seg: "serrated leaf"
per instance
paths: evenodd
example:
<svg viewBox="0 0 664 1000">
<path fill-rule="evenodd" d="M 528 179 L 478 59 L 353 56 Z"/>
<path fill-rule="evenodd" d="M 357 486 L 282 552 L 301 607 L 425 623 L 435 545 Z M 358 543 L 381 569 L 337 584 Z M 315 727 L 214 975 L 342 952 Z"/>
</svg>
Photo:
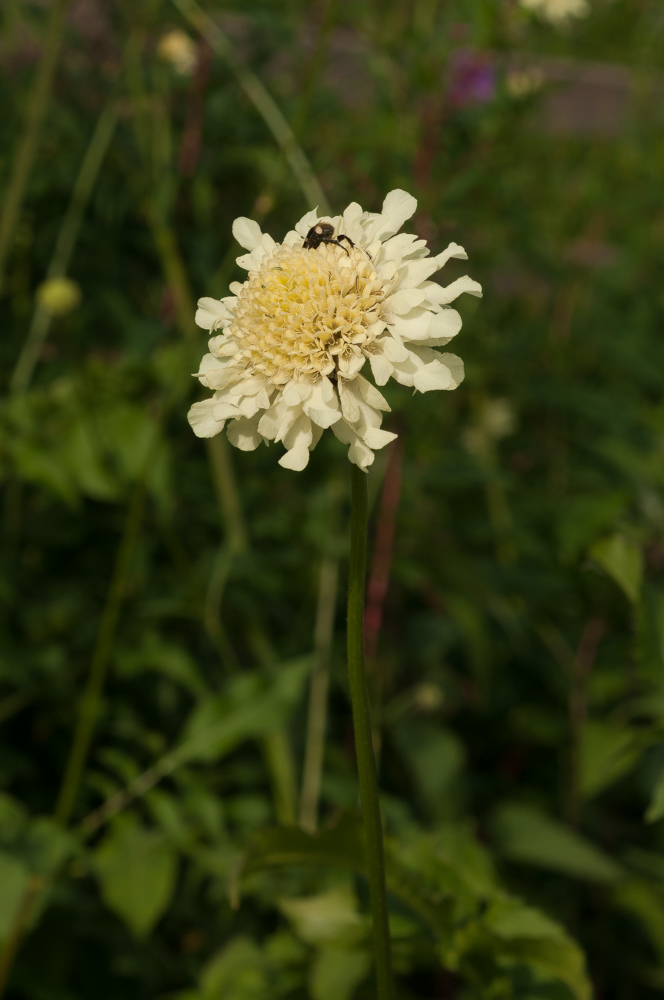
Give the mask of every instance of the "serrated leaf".
<svg viewBox="0 0 664 1000">
<path fill-rule="evenodd" d="M 138 937 L 146 935 L 165 911 L 172 895 L 176 872 L 176 856 L 172 848 L 160 833 L 140 827 L 135 821 L 124 818 L 105 839 L 95 853 L 94 866 L 104 900 L 108 907 L 120 917 Z"/>
<path fill-rule="evenodd" d="M 567 874 L 573 877 L 600 883 L 612 883 L 621 877 L 621 869 L 610 857 L 575 831 L 535 810 L 522 805 L 505 805 L 497 811 L 494 821 L 494 829 L 498 848 L 505 857 L 515 861 Z"/>
<path fill-rule="evenodd" d="M 430 861 L 424 864 L 425 879 L 409 867 L 417 856 L 410 850 L 408 868 L 399 863 L 395 846 L 387 842 L 386 849 L 386 878 L 388 891 L 425 924 L 438 941 L 441 958 L 448 969 L 474 970 L 471 976 L 482 975 L 483 989 L 499 976 L 503 960 L 526 964 L 546 981 L 558 980 L 566 983 L 578 1000 L 589 1000 L 590 990 L 582 951 L 558 924 L 539 911 L 505 895 L 486 875 L 478 884 L 475 909 L 455 931 L 453 901 L 449 894 L 461 884 L 453 881 L 453 865 L 446 866 L 444 859 L 436 859 L 444 874 L 439 886 L 431 876 L 436 869 Z M 231 888 L 232 897 L 236 902 L 241 875 L 283 865 L 343 867 L 366 875 L 361 822 L 357 816 L 346 816 L 336 828 L 312 836 L 296 828 L 281 827 L 262 831 L 254 837 L 241 868 L 236 870 Z M 462 891 L 473 893 L 467 882 Z"/>
</svg>

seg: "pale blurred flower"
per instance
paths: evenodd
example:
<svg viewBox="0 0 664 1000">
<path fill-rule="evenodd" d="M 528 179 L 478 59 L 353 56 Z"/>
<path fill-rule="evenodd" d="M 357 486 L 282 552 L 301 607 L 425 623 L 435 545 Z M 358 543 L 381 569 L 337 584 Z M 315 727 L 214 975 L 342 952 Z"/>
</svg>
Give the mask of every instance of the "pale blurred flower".
<svg viewBox="0 0 664 1000">
<path fill-rule="evenodd" d="M 507 90 L 510 95 L 516 99 L 527 97 L 541 89 L 544 82 L 544 76 L 541 70 L 533 68 L 513 69 L 508 72 L 505 81 Z"/>
<path fill-rule="evenodd" d="M 480 454 L 487 451 L 492 442 L 513 433 L 516 428 L 516 419 L 512 408 L 508 400 L 502 399 L 490 399 L 483 404 L 473 425 L 464 431 L 463 440 L 467 450 L 474 454 Z"/>
<path fill-rule="evenodd" d="M 426 682 L 422 682 L 414 689 L 413 696 L 414 707 L 423 712 L 431 712 L 435 711 L 441 707 L 445 700 L 444 693 L 438 685 Z"/>
<path fill-rule="evenodd" d="M 178 29 L 174 29 L 162 36 L 157 47 L 157 53 L 163 60 L 169 63 L 177 74 L 184 76 L 190 76 L 194 71 L 197 59 L 195 43 L 186 33 Z"/>
<path fill-rule="evenodd" d="M 588 0 L 519 0 L 522 7 L 535 13 L 554 24 L 558 24 L 572 18 L 583 17 L 589 13 L 590 7 Z"/>
<path fill-rule="evenodd" d="M 349 445 L 348 459 L 365 471 L 374 459 L 373 449 L 380 449 L 397 436 L 381 429 L 382 412 L 390 409 L 382 394 L 360 373 L 368 359 L 376 384 L 383 386 L 390 377 L 419 391 L 456 388 L 464 377 L 463 363 L 457 356 L 431 349 L 448 343 L 461 329 L 461 316 L 448 305 L 464 291 L 480 297 L 480 285 L 465 275 L 445 287 L 428 280 L 451 257 L 468 259 L 463 248 L 454 243 L 436 257 L 429 258 L 425 242 L 410 234 L 395 235 L 416 208 L 416 199 L 399 189 L 387 195 L 380 214 L 366 212 L 355 202 L 339 217 L 320 217 L 315 209 L 306 214 L 279 245 L 253 221 L 239 217 L 232 226 L 236 240 L 250 252 L 237 260 L 249 273 L 247 281 L 230 285 L 233 296 L 220 300 L 201 298 L 195 321 L 204 329 L 224 331 L 212 337 L 198 373 L 201 383 L 216 391 L 213 397 L 190 407 L 189 420 L 198 437 L 211 437 L 222 431 L 228 419 L 228 439 L 241 450 L 253 450 L 263 441 L 282 441 L 288 451 L 279 461 L 284 468 L 301 471 L 325 428 L 331 427 L 337 438 Z M 313 250 L 303 246 L 307 233 L 318 223 L 329 223 L 336 237 L 345 234 L 354 245 L 321 244 Z"/>
<path fill-rule="evenodd" d="M 36 296 L 38 305 L 47 312 L 54 316 L 63 316 L 74 310 L 79 304 L 81 297 L 80 288 L 76 282 L 66 277 L 58 277 L 45 280 L 37 289 Z"/>
</svg>

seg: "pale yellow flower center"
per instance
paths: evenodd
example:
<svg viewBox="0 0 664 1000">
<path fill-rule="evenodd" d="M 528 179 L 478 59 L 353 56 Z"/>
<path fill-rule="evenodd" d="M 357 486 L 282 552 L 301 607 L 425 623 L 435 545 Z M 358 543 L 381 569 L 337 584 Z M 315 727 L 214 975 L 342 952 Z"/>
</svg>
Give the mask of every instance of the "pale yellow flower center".
<svg viewBox="0 0 664 1000">
<path fill-rule="evenodd" d="M 252 271 L 238 296 L 233 325 L 225 332 L 238 344 L 235 359 L 277 385 L 284 384 L 301 375 L 333 374 L 340 361 L 367 349 L 380 331 L 378 322 L 384 318 L 383 302 L 389 290 L 389 283 L 379 278 L 367 253 L 357 247 L 346 250 L 334 245 L 322 245 L 314 250 L 280 245 L 264 258 L 257 271 Z"/>
</svg>

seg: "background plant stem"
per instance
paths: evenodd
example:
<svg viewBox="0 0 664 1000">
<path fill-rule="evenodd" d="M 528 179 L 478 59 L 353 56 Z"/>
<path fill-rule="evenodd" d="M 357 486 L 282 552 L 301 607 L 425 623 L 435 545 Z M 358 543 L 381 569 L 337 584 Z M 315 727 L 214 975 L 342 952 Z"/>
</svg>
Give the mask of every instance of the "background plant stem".
<svg viewBox="0 0 664 1000">
<path fill-rule="evenodd" d="M 173 0 L 174 4 L 190 24 L 204 36 L 214 51 L 224 59 L 245 92 L 263 118 L 281 149 L 299 185 L 310 208 L 318 207 L 323 215 L 330 215 L 330 206 L 308 159 L 290 126 L 276 103 L 263 84 L 237 53 L 233 45 L 209 15 L 192 0 Z"/>
<path fill-rule="evenodd" d="M 0 216 L 0 294 L 4 286 L 6 264 L 12 245 L 15 229 L 19 218 L 27 183 L 35 157 L 39 133 L 49 101 L 55 69 L 61 46 L 65 14 L 69 0 L 54 0 L 50 13 L 42 55 L 28 107 L 23 131 L 17 146 Z"/>
<path fill-rule="evenodd" d="M 107 103 L 100 116 L 87 149 L 75 184 L 70 202 L 59 232 L 55 248 L 46 275 L 46 280 L 66 276 L 79 233 L 82 220 L 117 123 L 118 112 L 117 101 L 113 99 Z M 10 391 L 15 394 L 26 390 L 32 378 L 43 345 L 51 328 L 53 315 L 37 304 L 34 311 L 30 327 L 10 381 Z"/>
<path fill-rule="evenodd" d="M 55 819 L 64 825 L 69 822 L 75 802 L 93 734 L 113 642 L 136 544 L 145 503 L 145 473 L 136 486 L 126 519 L 122 540 L 118 551 L 114 573 L 109 589 L 102 620 L 81 705 L 78 721 L 55 811 Z"/>
<path fill-rule="evenodd" d="M 35 905 L 45 884 L 44 878 L 34 873 L 30 878 L 8 936 L 0 953 L 0 998 L 3 996 L 14 961 L 33 914 Z"/>
<path fill-rule="evenodd" d="M 334 618 L 338 580 L 338 560 L 328 553 L 323 559 L 320 568 L 317 610 L 314 637 L 316 664 L 311 680 L 307 724 L 307 731 L 299 818 L 300 826 L 308 832 L 316 832 L 318 822 L 318 811 L 323 764 L 327 709 L 330 652 L 333 635 Z"/>
<path fill-rule="evenodd" d="M 351 534 L 348 599 L 347 649 L 350 690 L 352 703 L 356 753 L 365 833 L 365 846 L 373 925 L 374 951 L 378 1000 L 391 1000 L 393 993 L 389 928 L 386 893 L 383 837 L 375 760 L 374 755 L 367 679 L 364 666 L 364 597 L 367 555 L 367 476 L 353 463 L 351 469 L 352 504 L 351 509 Z"/>
</svg>

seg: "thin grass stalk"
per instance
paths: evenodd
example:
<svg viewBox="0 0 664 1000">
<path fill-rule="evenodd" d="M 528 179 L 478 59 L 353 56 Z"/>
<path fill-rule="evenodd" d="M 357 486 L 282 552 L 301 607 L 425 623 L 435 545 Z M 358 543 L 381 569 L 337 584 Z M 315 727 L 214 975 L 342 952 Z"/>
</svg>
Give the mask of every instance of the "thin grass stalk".
<svg viewBox="0 0 664 1000">
<path fill-rule="evenodd" d="M 122 539 L 118 551 L 114 573 L 110 585 L 73 740 L 53 817 L 64 826 L 68 824 L 74 807 L 93 734 L 114 637 L 125 592 L 127 579 L 137 540 L 145 501 L 145 484 L 148 468 L 147 461 L 143 476 L 137 484 L 127 515 Z M 32 916 L 47 882 L 42 877 L 29 881 L 8 935 L 0 952 L 0 999 L 22 942 L 29 929 Z M 150 448 L 148 452 L 148 463 L 155 449 Z"/>
<path fill-rule="evenodd" d="M 299 821 L 301 828 L 313 834 L 318 827 L 318 813 L 323 767 L 329 681 L 329 668 L 338 582 L 338 560 L 328 553 L 322 560 L 319 577 L 318 600 L 314 637 L 316 664 L 311 678 Z"/>
<path fill-rule="evenodd" d="M 54 251 L 46 273 L 46 279 L 60 278 L 67 274 L 78 237 L 82 221 L 117 124 L 118 114 L 118 103 L 113 99 L 106 104 L 99 118 L 82 162 L 69 205 L 60 229 Z M 10 380 L 10 393 L 16 394 L 26 390 L 31 380 L 43 346 L 52 325 L 53 315 L 37 304 L 34 311 L 29 331 Z"/>
<path fill-rule="evenodd" d="M 347 656 L 355 738 L 355 744 L 364 826 L 366 861 L 369 883 L 373 930 L 374 954 L 378 1000 L 393 1000 L 393 988 L 382 825 L 373 743 L 367 678 L 364 663 L 364 599 L 367 557 L 367 476 L 355 465 L 351 463 L 351 483 L 352 491 L 347 633 Z"/>
<path fill-rule="evenodd" d="M 80 709 L 78 721 L 55 811 L 55 819 L 64 826 L 68 824 L 72 814 L 93 735 L 113 643 L 137 541 L 145 505 L 147 468 L 136 485 L 125 523 L 122 540 L 117 555 L 115 568 L 108 593 L 87 682 Z"/>
<path fill-rule="evenodd" d="M 17 145 L 0 216 L 0 295 L 4 287 L 7 260 L 11 250 L 16 226 L 19 219 L 28 180 L 34 163 L 39 135 L 50 97 L 54 75 L 61 47 L 66 9 L 70 0 L 54 0 L 50 13 L 42 55 L 27 110 L 23 131 Z"/>
<path fill-rule="evenodd" d="M 35 906 L 45 886 L 46 881 L 43 876 L 34 874 L 30 878 L 11 928 L 0 953 L 0 999 L 4 994 L 13 964 L 23 939 L 27 931 L 34 912 Z"/>
<path fill-rule="evenodd" d="M 281 150 L 310 208 L 318 207 L 323 215 L 330 215 L 330 207 L 326 197 L 306 155 L 289 124 L 274 100 L 257 76 L 245 63 L 237 53 L 235 47 L 209 15 L 193 0 L 172 0 L 185 19 L 207 40 L 214 52 L 224 59 L 241 86 L 268 126 Z"/>
</svg>

